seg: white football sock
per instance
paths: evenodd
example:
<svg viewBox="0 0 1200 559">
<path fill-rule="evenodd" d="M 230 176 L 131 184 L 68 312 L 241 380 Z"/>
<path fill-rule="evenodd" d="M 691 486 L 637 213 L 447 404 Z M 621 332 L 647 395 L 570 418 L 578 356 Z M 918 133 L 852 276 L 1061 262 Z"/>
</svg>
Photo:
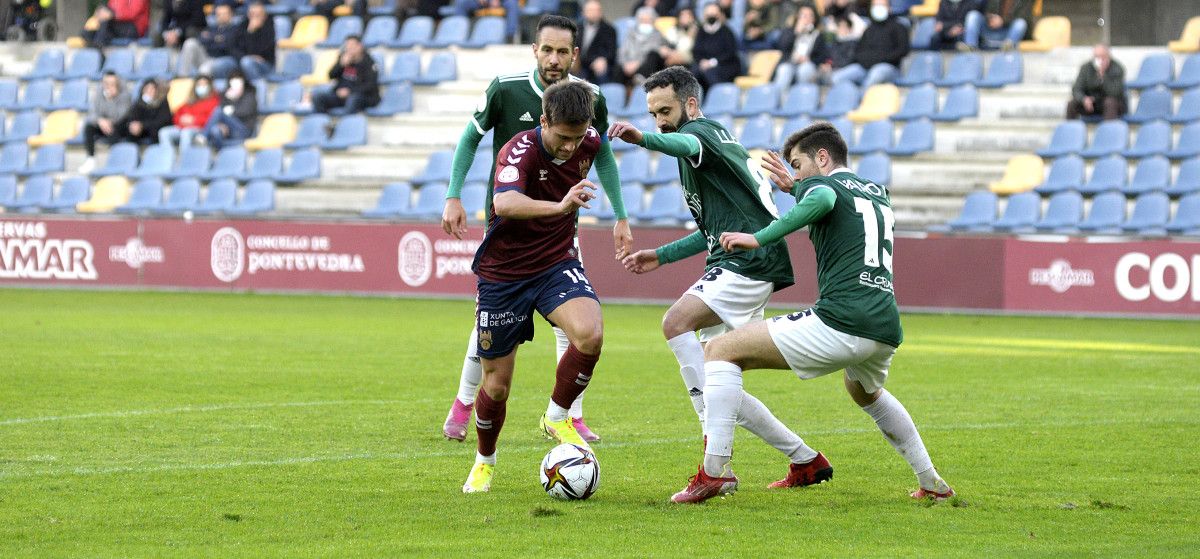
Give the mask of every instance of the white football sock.
<svg viewBox="0 0 1200 559">
<path fill-rule="evenodd" d="M 705 381 L 705 367 L 703 347 L 694 332 L 688 332 L 667 340 L 668 345 L 675 356 L 680 366 L 680 373 L 703 429 L 703 424 L 705 413 L 704 393 Z"/>
<path fill-rule="evenodd" d="M 465 405 L 473 405 L 482 377 L 482 366 L 476 354 L 478 339 L 477 331 L 473 325 L 466 354 L 463 362 L 457 399 Z"/>
<path fill-rule="evenodd" d="M 556 422 L 566 420 L 568 417 L 568 409 L 558 405 L 552 400 L 549 401 L 546 413 L 547 420 Z"/>
<path fill-rule="evenodd" d="M 711 476 L 721 476 L 732 454 L 734 429 L 737 422 L 737 416 L 745 393 L 742 389 L 743 382 L 741 369 L 735 364 L 724 361 L 709 361 L 704 364 L 705 378 L 705 416 L 704 423 L 707 440 L 705 464 L 705 472 Z"/>
<path fill-rule="evenodd" d="M 751 432 L 768 444 L 788 456 L 792 463 L 806 463 L 817 457 L 817 452 L 804 443 L 801 437 L 792 431 L 777 418 L 773 414 L 762 402 L 745 391 L 737 415 L 737 424 Z"/>
<path fill-rule="evenodd" d="M 935 490 L 940 479 L 934 469 L 926 449 L 911 417 L 903 405 L 886 390 L 882 390 L 879 397 L 874 403 L 861 408 L 871 416 L 887 440 L 910 465 L 919 478 L 923 489 Z"/>
<path fill-rule="evenodd" d="M 496 453 L 489 456 L 484 456 L 477 452 L 476 463 L 482 463 L 492 465 L 496 465 Z"/>
</svg>

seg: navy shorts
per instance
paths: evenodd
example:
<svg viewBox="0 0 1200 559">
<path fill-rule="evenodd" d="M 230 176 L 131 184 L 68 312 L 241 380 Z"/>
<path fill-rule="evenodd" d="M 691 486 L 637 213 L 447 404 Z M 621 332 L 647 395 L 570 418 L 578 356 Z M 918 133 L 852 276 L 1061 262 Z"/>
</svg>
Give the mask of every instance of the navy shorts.
<svg viewBox="0 0 1200 559">
<path fill-rule="evenodd" d="M 531 319 L 534 311 L 546 317 L 566 301 L 583 296 L 599 301 L 581 265 L 577 259 L 568 259 L 540 274 L 528 279 L 510 282 L 492 282 L 479 277 L 476 318 L 476 325 L 478 332 L 478 356 L 485 358 L 498 358 L 510 354 L 518 345 L 534 338 L 534 327 Z"/>
</svg>

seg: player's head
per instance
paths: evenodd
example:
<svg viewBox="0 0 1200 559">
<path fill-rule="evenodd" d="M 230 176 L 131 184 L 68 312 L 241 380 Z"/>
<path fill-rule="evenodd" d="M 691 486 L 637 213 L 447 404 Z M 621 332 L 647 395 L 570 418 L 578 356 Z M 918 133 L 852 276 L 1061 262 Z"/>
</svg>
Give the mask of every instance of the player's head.
<svg viewBox="0 0 1200 559">
<path fill-rule="evenodd" d="M 700 117 L 701 90 L 698 81 L 691 72 L 680 66 L 675 66 L 653 73 L 642 85 L 647 94 L 648 111 L 655 120 L 659 131 L 665 133 L 675 132 L 688 121 Z"/>
<path fill-rule="evenodd" d="M 565 160 L 571 157 L 583 141 L 594 117 L 594 109 L 595 97 L 589 85 L 585 82 L 568 80 L 556 83 L 545 90 L 542 101 L 543 113 L 540 119 L 542 127 L 542 139 L 545 149 L 557 159 Z"/>
<path fill-rule="evenodd" d="M 847 145 L 836 128 L 828 122 L 818 122 L 792 134 L 785 142 L 783 148 L 783 157 L 795 170 L 795 179 L 802 180 L 814 176 L 822 176 L 833 170 L 846 165 L 847 153 Z"/>
<path fill-rule="evenodd" d="M 578 55 L 578 49 L 576 45 L 577 25 L 573 20 L 559 15 L 546 15 L 539 20 L 533 49 L 537 62 L 537 71 L 543 84 L 551 84 L 566 78 L 570 69 Z"/>
</svg>

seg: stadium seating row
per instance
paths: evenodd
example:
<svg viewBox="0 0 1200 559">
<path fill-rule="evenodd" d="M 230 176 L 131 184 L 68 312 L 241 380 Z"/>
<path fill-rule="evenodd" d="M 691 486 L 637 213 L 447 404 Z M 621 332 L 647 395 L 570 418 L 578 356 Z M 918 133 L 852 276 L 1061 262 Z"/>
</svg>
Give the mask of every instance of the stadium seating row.
<svg viewBox="0 0 1200 559">
<path fill-rule="evenodd" d="M 1200 154 L 1200 119 L 1183 127 L 1173 148 L 1171 127 L 1167 122 L 1153 121 L 1140 127 L 1132 146 L 1128 144 L 1128 127 L 1123 121 L 1105 121 L 1095 129 L 1091 143 L 1087 144 L 1086 124 L 1079 121 L 1066 121 L 1057 126 L 1047 147 L 1037 151 L 1037 155 L 1047 158 L 1059 157 L 1064 155 L 1077 154 L 1086 158 L 1098 158 L 1114 154 L 1118 154 L 1131 158 L 1163 155 L 1171 159 L 1184 159 Z"/>
<path fill-rule="evenodd" d="M 202 146 L 185 146 L 177 159 L 173 146 L 157 144 L 146 149 L 139 161 L 137 144 L 123 142 L 112 146 L 102 164 L 90 173 L 92 177 L 123 176 L 135 179 L 162 177 L 170 180 L 193 178 L 204 180 L 235 179 L 245 181 L 268 179 L 281 184 L 292 184 L 319 178 L 321 173 L 321 153 L 316 147 L 306 147 L 293 152 L 290 161 L 285 165 L 284 151 L 278 147 L 258 150 L 253 159 L 249 158 L 247 149 L 241 146 L 229 146 L 218 151 L 214 157 L 209 148 Z M 23 175 L 32 174 L 28 169 L 22 171 L 0 168 L 0 172 L 12 172 Z M 6 156 L 10 148 L 19 152 L 20 143 L 4 147 Z M 34 167 L 38 161 L 35 155 L 35 163 L 28 167 Z M 62 146 L 45 146 L 41 149 Z"/>
<path fill-rule="evenodd" d="M 1127 214 L 1127 199 L 1121 193 L 1109 192 L 1095 196 L 1085 217 L 1085 201 L 1080 193 L 1072 191 L 1060 192 L 1050 197 L 1043 214 L 1041 197 L 1032 191 L 1009 196 L 1003 213 L 998 215 L 998 198 L 993 192 L 980 191 L 968 195 L 960 214 L 944 226 L 932 228 L 936 231 L 957 231 L 970 232 L 1086 234 L 1135 234 L 1149 236 L 1184 235 L 1193 236 L 1200 235 L 1200 192 L 1181 198 L 1172 218 L 1170 200 L 1166 194 L 1158 192 L 1145 193 L 1135 199 L 1132 210 Z"/>
<path fill-rule="evenodd" d="M 221 179 L 211 182 L 202 198 L 200 182 L 194 178 L 183 178 L 172 183 L 169 194 L 164 197 L 164 184 L 160 178 L 143 178 L 131 187 L 127 178 L 116 175 L 102 178 L 93 186 L 86 177 L 66 177 L 55 193 L 53 176 L 45 175 L 32 176 L 25 180 L 18 193 L 16 176 L 0 174 L 0 205 L 8 211 L 31 213 L 113 212 L 140 215 L 179 215 L 189 211 L 196 215 L 223 214 L 233 216 L 256 215 L 274 210 L 275 184 L 269 180 L 251 180 L 239 198 L 237 183 L 232 179 Z"/>
</svg>

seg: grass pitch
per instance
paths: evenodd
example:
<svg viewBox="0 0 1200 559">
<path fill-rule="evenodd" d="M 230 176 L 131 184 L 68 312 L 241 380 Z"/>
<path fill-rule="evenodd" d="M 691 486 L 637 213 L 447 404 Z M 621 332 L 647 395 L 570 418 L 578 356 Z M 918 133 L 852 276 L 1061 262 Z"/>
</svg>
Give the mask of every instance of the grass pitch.
<svg viewBox="0 0 1200 559">
<path fill-rule="evenodd" d="M 1197 442 L 1200 398 L 1200 323 L 1178 322 L 905 315 L 906 341 L 897 354 L 888 388 L 909 407 L 938 468 L 962 498 L 933 506 L 907 499 L 916 482 L 907 466 L 845 394 L 837 375 L 803 383 L 787 372 L 749 372 L 746 386 L 835 465 L 833 482 L 802 490 L 770 491 L 764 485 L 783 475 L 786 459 L 748 434 L 739 431 L 734 464 L 743 484 L 738 494 L 700 506 L 671 506 L 667 498 L 685 484 L 700 458 L 699 429 L 658 326 L 663 307 L 605 306 L 605 351 L 585 404 L 587 419 L 605 439 L 595 447 L 602 466 L 600 491 L 586 503 L 549 500 L 537 484 L 536 465 L 551 445 L 534 430 L 552 385 L 552 336 L 540 320 L 537 340 L 522 347 L 492 494 L 464 495 L 459 491 L 474 457 L 474 432 L 464 444 L 442 440 L 439 429 L 454 392 L 472 312 L 470 302 L 238 295 L 0 290 L 0 557 L 78 556 L 97 557 L 385 556 L 794 557 L 889 556 L 1186 556 L 1200 548 Z"/>
</svg>

